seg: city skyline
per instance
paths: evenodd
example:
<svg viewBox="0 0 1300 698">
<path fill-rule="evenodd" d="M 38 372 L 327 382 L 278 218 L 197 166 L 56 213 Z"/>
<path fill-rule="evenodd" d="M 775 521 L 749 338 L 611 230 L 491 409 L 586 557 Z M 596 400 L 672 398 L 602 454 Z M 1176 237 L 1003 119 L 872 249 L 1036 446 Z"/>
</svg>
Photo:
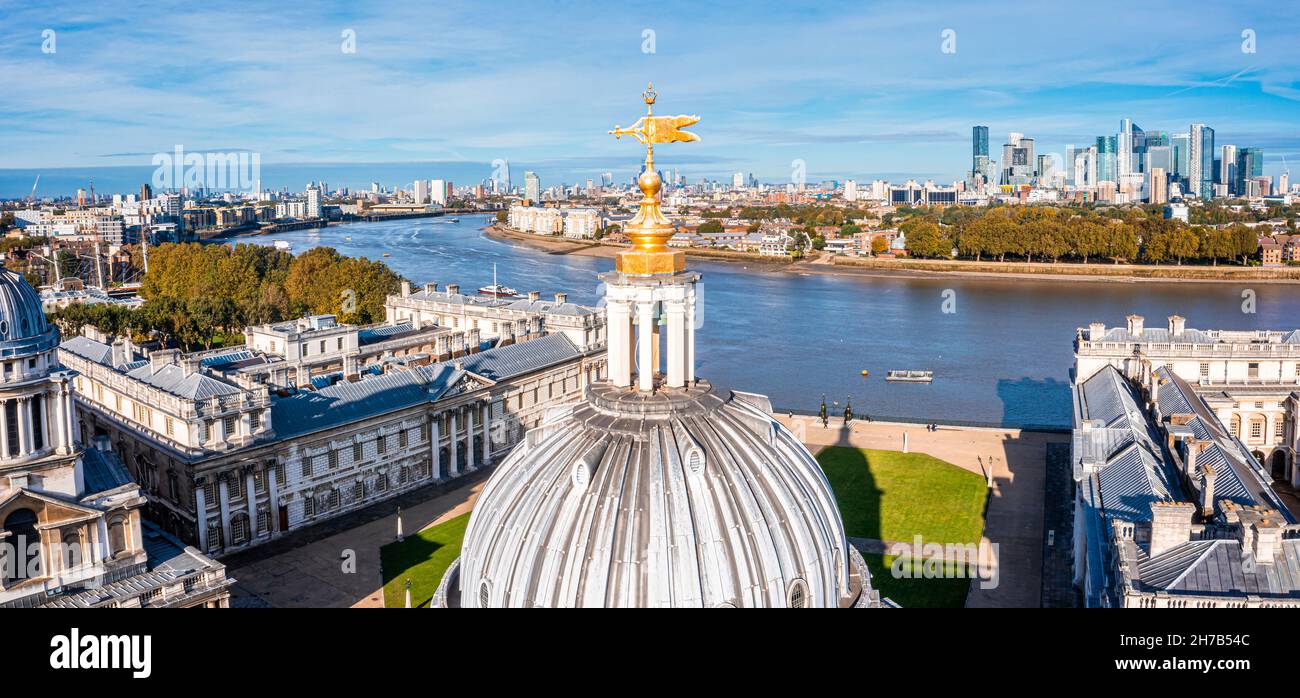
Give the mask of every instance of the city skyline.
<svg viewBox="0 0 1300 698">
<path fill-rule="evenodd" d="M 699 148 L 665 163 L 693 180 L 745 171 L 769 182 L 786 181 L 795 159 L 805 162 L 807 179 L 960 179 L 968 169 L 971 125 L 987 125 L 994 149 L 1012 131 L 1035 138 L 1039 153 L 1058 153 L 1115 132 L 1121 118 L 1171 133 L 1201 122 L 1216 130 L 1216 142 L 1263 148 L 1266 175 L 1277 175 L 1300 150 L 1293 128 L 1300 105 L 1286 40 L 1297 20 L 1266 9 L 1203 8 L 1189 19 L 1173 3 L 1123 9 L 1124 24 L 1077 47 L 1067 40 L 1075 13 L 1036 8 L 917 10 L 887 3 L 856 12 L 762 7 L 753 17 L 724 8 L 691 8 L 696 20 L 724 14 L 735 31 L 723 35 L 691 22 L 615 8 L 562 20 L 566 29 L 586 40 L 564 48 L 548 43 L 561 19 L 528 7 L 499 14 L 488 27 L 474 7 L 448 6 L 428 19 L 443 31 L 412 37 L 406 30 L 424 11 L 416 6 L 367 17 L 337 10 L 304 17 L 276 18 L 265 5 L 236 16 L 201 10 L 149 11 L 125 5 L 90 15 L 78 9 L 9 7 L 0 56 L 6 100 L 2 196 L 24 196 L 37 168 L 148 167 L 150 157 L 182 143 L 189 152 L 252 150 L 269 169 L 298 163 L 358 166 L 356 179 L 369 181 L 361 164 L 456 163 L 481 177 L 447 176 L 466 183 L 490 177 L 490 162 L 503 158 L 551 183 L 582 181 L 606 169 L 624 181 L 636 164 L 596 137 L 627 92 L 627 76 L 654 78 L 667 88 L 664 110 L 687 104 L 711 114 Z M 752 45 L 788 46 L 789 58 L 749 59 Z M 1007 23 L 1016 24 L 1017 51 L 998 50 Z M 45 29 L 53 29 L 54 53 L 41 53 Z M 1246 30 L 1254 31 L 1254 53 L 1244 52 Z M 350 30 L 356 52 L 344 53 Z"/>
</svg>

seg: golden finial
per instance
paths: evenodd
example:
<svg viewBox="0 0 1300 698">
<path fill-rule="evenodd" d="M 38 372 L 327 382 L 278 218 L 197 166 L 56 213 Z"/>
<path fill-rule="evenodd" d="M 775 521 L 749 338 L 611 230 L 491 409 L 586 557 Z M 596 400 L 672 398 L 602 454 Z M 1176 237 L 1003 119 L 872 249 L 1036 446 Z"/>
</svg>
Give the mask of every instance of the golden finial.
<svg viewBox="0 0 1300 698">
<path fill-rule="evenodd" d="M 652 108 L 658 96 L 650 82 L 642 96 L 647 108 L 647 114 L 627 129 L 616 125 L 609 133 L 619 138 L 627 134 L 646 146 L 646 156 L 643 170 L 636 183 L 643 194 L 638 213 L 627 225 L 626 232 L 633 242 L 635 250 L 618 255 L 616 269 L 621 272 L 635 274 L 676 273 L 684 268 L 684 253 L 668 249 L 667 242 L 675 232 L 675 228 L 661 212 L 659 202 L 662 181 L 654 166 L 653 144 L 660 143 L 699 141 L 698 135 L 680 129 L 700 121 L 697 115 L 654 116 Z"/>
</svg>

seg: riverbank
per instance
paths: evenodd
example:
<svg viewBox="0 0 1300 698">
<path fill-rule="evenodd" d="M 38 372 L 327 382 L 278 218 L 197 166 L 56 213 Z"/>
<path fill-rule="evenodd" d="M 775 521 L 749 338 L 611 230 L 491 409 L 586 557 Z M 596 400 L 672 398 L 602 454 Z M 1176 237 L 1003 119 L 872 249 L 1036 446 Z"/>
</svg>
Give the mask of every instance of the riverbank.
<svg viewBox="0 0 1300 698">
<path fill-rule="evenodd" d="M 1160 282 L 1300 284 L 1300 267 L 1260 267 L 1177 265 L 1125 265 L 1103 264 L 998 262 L 987 261 L 860 258 L 823 255 L 802 260 L 779 260 L 736 251 L 687 248 L 683 250 L 688 257 L 728 263 L 741 263 L 756 270 L 837 275 L 946 277 L 958 276 L 984 278 L 1058 280 L 1097 282 Z M 489 239 L 514 241 L 553 254 L 612 258 L 628 246 L 592 240 L 579 241 L 520 232 L 496 224 L 483 228 Z"/>
</svg>

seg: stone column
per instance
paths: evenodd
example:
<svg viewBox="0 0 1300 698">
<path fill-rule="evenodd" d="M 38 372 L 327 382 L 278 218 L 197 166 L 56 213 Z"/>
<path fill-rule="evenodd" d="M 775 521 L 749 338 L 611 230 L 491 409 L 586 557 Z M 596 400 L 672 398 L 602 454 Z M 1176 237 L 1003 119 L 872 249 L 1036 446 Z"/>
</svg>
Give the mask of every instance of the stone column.
<svg viewBox="0 0 1300 698">
<path fill-rule="evenodd" d="M 683 303 L 675 301 L 666 304 L 667 324 L 667 383 L 669 387 L 679 388 L 685 386 L 685 351 L 686 347 L 685 326 L 685 308 Z"/>
<path fill-rule="evenodd" d="M 269 493 L 270 519 L 269 531 L 272 535 L 279 532 L 279 501 L 278 484 L 276 475 L 278 470 L 278 463 L 272 462 L 266 469 L 267 484 Z"/>
<path fill-rule="evenodd" d="M 256 538 L 257 534 L 257 516 L 254 466 L 247 466 L 245 470 L 246 504 L 249 517 L 249 537 L 250 541 Z"/>
<path fill-rule="evenodd" d="M 222 531 L 222 545 L 223 549 L 231 544 L 231 531 L 230 520 L 231 514 L 229 509 L 227 476 L 223 473 L 217 475 L 218 479 L 218 488 L 220 515 L 220 520 Z"/>
<path fill-rule="evenodd" d="M 693 285 L 688 291 L 685 307 L 686 314 L 684 319 L 685 329 L 685 380 L 688 385 L 695 383 L 694 363 L 695 349 L 696 303 L 695 290 Z"/>
<path fill-rule="evenodd" d="M 466 420 L 465 435 L 466 459 L 467 470 L 473 470 L 475 466 L 475 454 L 473 441 L 475 424 L 475 412 L 473 404 L 465 407 Z"/>
<path fill-rule="evenodd" d="M 198 532 L 199 547 L 200 551 L 206 554 L 208 550 L 208 544 L 207 537 L 208 533 L 207 508 L 205 490 L 203 486 L 207 479 L 203 477 L 194 478 L 193 484 L 195 491 L 196 517 Z"/>
<path fill-rule="evenodd" d="M 607 307 L 607 320 L 609 373 L 611 382 L 618 387 L 627 387 L 631 385 L 631 365 L 629 360 L 631 348 L 631 317 L 629 303 L 621 300 L 611 300 Z"/>
<path fill-rule="evenodd" d="M 96 545 L 97 549 L 95 555 L 97 560 L 108 560 L 111 556 L 111 549 L 109 545 L 109 540 L 106 517 L 100 516 L 97 521 L 96 537 Z"/>
<path fill-rule="evenodd" d="M 430 428 L 431 470 L 432 478 L 436 481 L 442 479 L 440 456 L 440 442 L 441 438 L 439 422 L 440 418 L 438 414 L 431 419 Z"/>
<path fill-rule="evenodd" d="M 454 478 L 460 475 L 458 459 L 458 439 L 457 434 L 458 428 L 456 410 L 452 410 L 448 413 L 449 417 L 449 442 L 450 476 Z"/>
<path fill-rule="evenodd" d="M 491 420 L 490 415 L 491 401 L 483 403 L 481 416 L 483 444 L 482 445 L 482 464 L 485 465 L 489 464 L 491 456 L 491 436 L 490 432 L 491 428 Z"/>
<path fill-rule="evenodd" d="M 17 411 L 19 444 L 19 457 L 30 453 L 32 440 L 30 429 L 31 424 L 30 401 L 27 396 L 18 398 L 18 407 Z"/>
<path fill-rule="evenodd" d="M 645 392 L 650 392 L 653 388 L 654 367 L 653 362 L 653 341 L 655 334 L 653 325 L 654 321 L 653 316 L 654 302 L 637 302 L 638 336 L 638 389 Z"/>
<path fill-rule="evenodd" d="M 0 400 L 0 457 L 7 459 L 11 457 L 11 452 L 8 437 L 8 417 L 7 406 L 10 400 Z"/>
<path fill-rule="evenodd" d="M 66 426 L 68 430 L 69 442 L 69 450 L 71 450 L 80 439 L 79 424 L 75 408 L 75 402 L 72 396 L 73 392 L 70 387 L 63 395 Z"/>
</svg>

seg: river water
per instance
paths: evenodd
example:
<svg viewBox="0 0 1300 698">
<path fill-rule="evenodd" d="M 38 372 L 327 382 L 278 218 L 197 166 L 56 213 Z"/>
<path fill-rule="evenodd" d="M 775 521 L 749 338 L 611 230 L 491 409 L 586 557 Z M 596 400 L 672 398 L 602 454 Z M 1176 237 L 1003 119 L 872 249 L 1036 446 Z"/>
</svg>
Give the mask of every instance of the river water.
<svg viewBox="0 0 1300 698">
<path fill-rule="evenodd" d="M 1071 420 L 1069 378 L 1075 329 L 1094 321 L 1121 326 L 1129 313 L 1145 315 L 1149 326 L 1163 326 L 1168 315 L 1183 314 L 1189 327 L 1212 329 L 1294 328 L 1300 325 L 1300 286 L 1276 284 L 1141 283 L 981 278 L 835 275 L 788 272 L 751 272 L 741 265 L 688 259 L 688 268 L 703 273 L 704 324 L 697 333 L 697 374 L 719 386 L 767 394 L 778 410 L 816 411 L 824 395 L 830 409 L 838 415 L 850 397 L 855 412 L 901 420 L 1068 428 Z M 481 231 L 489 216 L 461 216 L 457 224 L 434 218 L 345 225 L 239 240 L 268 245 L 279 239 L 291 243 L 294 254 L 319 245 L 332 246 L 345 255 L 380 259 L 415 283 L 459 283 L 465 292 L 491 283 L 494 263 L 502 283 L 524 292 L 537 289 L 546 297 L 563 290 L 574 302 L 594 304 L 600 300 L 597 273 L 613 269 L 613 259 L 553 254 L 512 242 L 487 239 Z M 888 369 L 930 369 L 936 374 L 933 384 L 886 383 Z M 1255 294 L 1256 313 L 1244 313 L 1242 293 L 1248 286 Z"/>
</svg>

